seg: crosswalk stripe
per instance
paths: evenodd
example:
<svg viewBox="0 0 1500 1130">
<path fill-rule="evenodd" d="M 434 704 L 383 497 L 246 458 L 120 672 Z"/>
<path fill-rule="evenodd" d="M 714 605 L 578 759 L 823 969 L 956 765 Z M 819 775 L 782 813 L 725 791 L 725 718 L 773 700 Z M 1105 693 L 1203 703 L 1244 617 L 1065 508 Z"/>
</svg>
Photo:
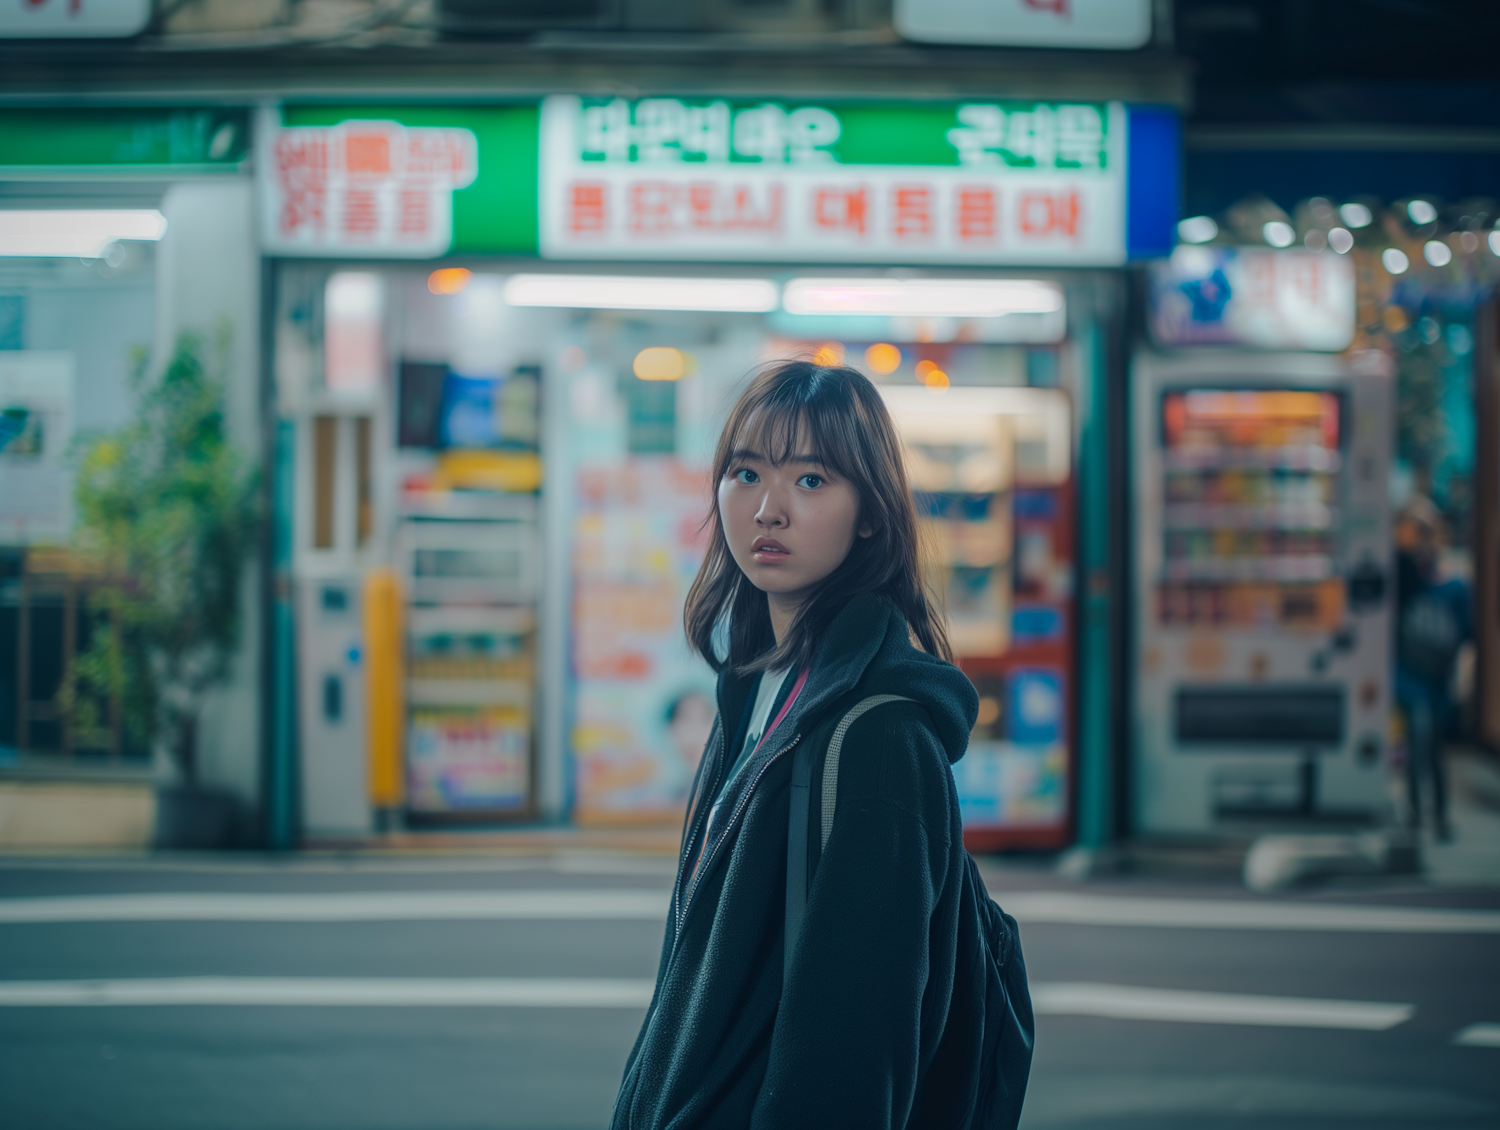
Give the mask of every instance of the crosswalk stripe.
<svg viewBox="0 0 1500 1130">
<path fill-rule="evenodd" d="M 26 981 L 0 981 L 0 1007 L 177 1006 L 294 1006 L 644 1008 L 649 1004 L 655 983 L 649 979 L 481 978 L 474 979 L 370 978 L 187 977 L 154 979 Z"/>
<path fill-rule="evenodd" d="M 1455 1035 L 1453 1042 L 1458 1045 L 1500 1048 L 1500 1023 L 1475 1023 L 1464 1028 Z"/>
<path fill-rule="evenodd" d="M 0 899 L 0 924 L 124 921 L 220 921 L 331 922 L 425 920 L 552 919 L 637 919 L 663 921 L 667 917 L 670 893 L 655 890 L 421 891 L 272 894 L 250 893 L 165 893 Z"/>
<path fill-rule="evenodd" d="M 654 983 L 648 979 L 551 978 L 452 978 L 185 977 L 167 978 L 0 981 L 0 1007 L 240 1006 L 644 1008 L 650 1001 Z M 1032 1001 L 1037 1014 L 1081 1015 L 1130 1020 L 1382 1030 L 1408 1020 L 1416 1009 L 1407 1004 L 1186 991 L 1103 984 L 1063 982 L 1032 985 Z"/>
<path fill-rule="evenodd" d="M 1174 990 L 1082 982 L 1040 983 L 1032 987 L 1033 1008 L 1038 1014 L 1095 1016 L 1117 1019 L 1222 1024 L 1376 1030 L 1389 1029 L 1411 1018 L 1416 1007 L 1409 1004 Z"/>
<path fill-rule="evenodd" d="M 322 922 L 458 920 L 665 920 L 670 894 L 660 889 L 608 890 L 402 891 L 303 893 L 149 893 L 0 899 L 0 925 L 117 921 L 215 921 Z M 997 901 L 1024 925 L 1063 925 L 1244 930 L 1483 934 L 1500 933 L 1500 911 L 1280 902 L 1245 899 L 1139 898 L 1063 892 L 1001 892 Z"/>
<path fill-rule="evenodd" d="M 1141 898 L 1062 892 L 1017 892 L 997 895 L 997 901 L 1023 924 L 1048 924 L 1248 930 L 1416 933 L 1500 933 L 1500 911 L 1262 901 L 1258 899 Z"/>
</svg>

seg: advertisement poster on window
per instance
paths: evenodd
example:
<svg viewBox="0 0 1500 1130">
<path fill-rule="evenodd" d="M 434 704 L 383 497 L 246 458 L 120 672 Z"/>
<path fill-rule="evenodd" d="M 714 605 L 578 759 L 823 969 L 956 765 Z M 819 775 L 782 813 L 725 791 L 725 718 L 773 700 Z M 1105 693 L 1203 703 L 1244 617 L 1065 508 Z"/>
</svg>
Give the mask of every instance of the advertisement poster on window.
<svg viewBox="0 0 1500 1130">
<path fill-rule="evenodd" d="M 575 500 L 573 646 L 575 685 L 573 736 L 575 818 L 581 823 L 672 823 L 678 821 L 715 715 L 713 673 L 688 650 L 682 627 L 683 603 L 707 545 L 702 526 L 709 495 L 705 474 L 665 455 L 630 457 L 620 465 L 580 469 Z"/>
</svg>

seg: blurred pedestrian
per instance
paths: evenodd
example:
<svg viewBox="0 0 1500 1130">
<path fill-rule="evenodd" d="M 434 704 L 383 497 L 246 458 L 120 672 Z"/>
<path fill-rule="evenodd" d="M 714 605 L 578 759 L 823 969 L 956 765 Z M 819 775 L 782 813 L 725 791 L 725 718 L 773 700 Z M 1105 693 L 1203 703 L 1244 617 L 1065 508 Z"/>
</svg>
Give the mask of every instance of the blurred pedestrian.
<svg viewBox="0 0 1500 1130">
<path fill-rule="evenodd" d="M 628 1062 L 612 1121 L 613 1129 L 827 1127 L 1016 1127 L 1031 1060 L 1032 1016 L 1016 925 L 991 902 L 964 847 L 950 764 L 964 754 L 977 711 L 977 693 L 951 660 L 941 618 L 921 580 L 915 512 L 894 427 L 876 388 L 858 371 L 791 361 L 767 370 L 751 383 L 730 414 L 715 455 L 709 550 L 688 598 L 685 620 L 689 641 L 719 672 L 716 722 L 690 797 L 677 881 L 652 1003 Z"/>
<path fill-rule="evenodd" d="M 1443 742 L 1452 710 L 1451 691 L 1454 667 L 1461 645 L 1472 636 L 1471 600 L 1467 585 L 1458 578 L 1442 580 L 1438 567 L 1443 528 L 1440 514 L 1430 500 L 1418 494 L 1401 507 L 1396 523 L 1397 622 L 1396 629 L 1396 697 L 1403 714 L 1406 744 L 1409 822 L 1414 829 L 1422 826 L 1423 790 L 1430 785 L 1434 831 L 1439 840 L 1450 840 Z"/>
</svg>

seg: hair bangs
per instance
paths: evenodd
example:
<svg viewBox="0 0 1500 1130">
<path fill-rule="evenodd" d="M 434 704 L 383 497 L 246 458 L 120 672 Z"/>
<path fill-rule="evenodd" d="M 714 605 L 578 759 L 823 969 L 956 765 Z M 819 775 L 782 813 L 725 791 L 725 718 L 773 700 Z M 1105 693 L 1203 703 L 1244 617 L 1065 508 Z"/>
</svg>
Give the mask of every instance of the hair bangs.
<svg viewBox="0 0 1500 1130">
<path fill-rule="evenodd" d="M 725 476 L 734 457 L 752 452 L 777 467 L 798 459 L 811 459 L 843 478 L 857 480 L 861 463 L 857 439 L 846 425 L 847 419 L 832 402 L 839 399 L 839 382 L 829 379 L 825 371 L 813 370 L 805 382 L 768 383 L 752 390 L 739 404 L 728 422 L 714 471 L 716 480 Z"/>
</svg>

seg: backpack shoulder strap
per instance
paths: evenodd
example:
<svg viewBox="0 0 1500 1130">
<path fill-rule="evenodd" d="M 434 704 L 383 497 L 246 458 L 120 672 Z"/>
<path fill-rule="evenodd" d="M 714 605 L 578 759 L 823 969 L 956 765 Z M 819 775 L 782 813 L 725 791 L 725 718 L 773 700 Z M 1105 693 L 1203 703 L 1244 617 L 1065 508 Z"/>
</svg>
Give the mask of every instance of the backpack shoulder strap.
<svg viewBox="0 0 1500 1130">
<path fill-rule="evenodd" d="M 842 747 L 847 732 L 854 722 L 869 710 L 887 703 L 897 701 L 916 701 L 906 696 L 891 694 L 870 696 L 861 701 L 846 714 L 836 728 L 830 740 L 824 767 L 821 801 L 821 825 L 820 850 L 826 846 L 832 830 L 837 800 L 838 775 Z"/>
<path fill-rule="evenodd" d="M 784 980 L 790 968 L 792 952 L 801 927 L 806 905 L 808 874 L 808 831 L 813 755 L 809 744 L 803 742 L 794 750 L 788 834 L 785 909 Z M 839 763 L 844 739 L 851 725 L 870 709 L 891 701 L 914 701 L 904 696 L 887 694 L 868 697 L 857 704 L 839 721 L 830 740 L 825 760 L 821 804 L 820 849 L 825 848 L 831 832 L 836 807 Z"/>
</svg>

